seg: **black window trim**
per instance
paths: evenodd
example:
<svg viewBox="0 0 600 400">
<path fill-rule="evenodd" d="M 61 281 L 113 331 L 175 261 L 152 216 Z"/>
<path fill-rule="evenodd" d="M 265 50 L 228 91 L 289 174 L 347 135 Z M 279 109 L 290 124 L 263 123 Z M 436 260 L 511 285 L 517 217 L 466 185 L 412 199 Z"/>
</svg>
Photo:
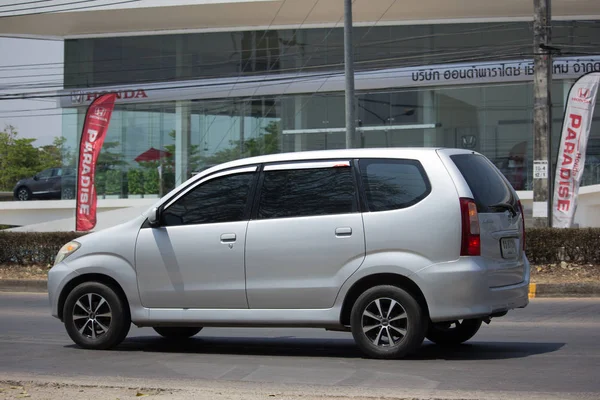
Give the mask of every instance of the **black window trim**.
<svg viewBox="0 0 600 400">
<path fill-rule="evenodd" d="M 361 184 L 360 186 L 364 200 L 364 212 L 388 212 L 405 209 L 413 206 L 421 202 L 431 194 L 432 188 L 429 178 L 420 160 L 407 158 L 391 158 L 387 157 L 377 158 L 370 157 L 368 158 L 361 158 L 357 160 L 357 173 Z M 418 169 L 425 184 L 426 188 L 425 192 L 411 201 L 403 204 L 402 207 L 395 208 L 388 210 L 374 211 L 369 209 L 369 205 L 367 191 L 367 184 L 363 179 L 361 169 L 360 170 L 361 164 L 366 168 L 366 166 L 372 163 L 380 163 L 405 164 L 413 165 Z"/>
<path fill-rule="evenodd" d="M 250 216 L 250 221 L 262 221 L 267 219 L 259 219 L 258 217 L 258 213 L 260 198 L 264 184 L 265 174 L 265 168 L 272 165 L 301 164 L 319 163 L 321 162 L 325 163 L 338 161 L 341 162 L 349 162 L 348 168 L 351 168 L 354 190 L 354 194 L 355 198 L 353 204 L 354 210 L 353 208 L 352 214 L 357 213 L 362 213 L 360 188 L 356 173 L 355 159 L 347 157 L 333 157 L 335 158 L 315 159 L 304 159 L 292 160 L 276 161 L 264 163 L 260 165 L 258 181 L 255 190 L 254 199 Z M 267 220 L 298 218 L 305 218 L 305 216 L 303 217 L 272 218 Z M 294 168 L 289 168 L 289 170 L 294 170 Z M 337 168 L 335 167 L 325 167 L 328 168 Z"/>
<path fill-rule="evenodd" d="M 237 174 L 250 173 L 254 174 L 251 181 L 248 196 L 245 207 L 243 221 L 248 221 L 250 218 L 252 205 L 254 200 L 254 196 L 257 189 L 259 174 L 261 166 L 260 164 L 248 164 L 250 165 L 237 166 L 215 171 L 203 177 L 179 190 L 172 196 L 166 200 L 158 207 L 161 214 L 170 206 L 198 186 L 215 179 Z M 147 218 L 142 225 L 140 229 L 152 228 Z M 161 220 L 158 225 L 160 227 L 165 227 Z M 193 226 L 191 225 L 176 225 L 179 226 Z M 254 170 L 249 170 L 254 167 Z"/>
</svg>

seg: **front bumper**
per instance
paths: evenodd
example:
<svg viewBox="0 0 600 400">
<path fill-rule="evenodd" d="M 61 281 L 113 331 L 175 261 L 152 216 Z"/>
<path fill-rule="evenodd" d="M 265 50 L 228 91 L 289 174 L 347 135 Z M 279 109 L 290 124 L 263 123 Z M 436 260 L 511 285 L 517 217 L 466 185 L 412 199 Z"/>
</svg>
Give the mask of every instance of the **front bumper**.
<svg viewBox="0 0 600 400">
<path fill-rule="evenodd" d="M 79 274 L 68 266 L 65 262 L 62 262 L 52 267 L 48 273 L 48 294 L 51 311 L 51 315 L 59 319 L 59 301 L 60 295 L 66 284 Z"/>
<path fill-rule="evenodd" d="M 431 320 L 437 322 L 484 317 L 518 308 L 522 308 L 528 305 L 529 299 L 530 266 L 528 260 L 524 258 L 525 268 L 522 282 L 513 285 L 491 288 L 488 284 L 487 269 L 481 260 L 476 257 L 463 257 L 455 262 L 432 265 L 419 271 L 412 277 L 422 290 L 427 301 Z"/>
</svg>

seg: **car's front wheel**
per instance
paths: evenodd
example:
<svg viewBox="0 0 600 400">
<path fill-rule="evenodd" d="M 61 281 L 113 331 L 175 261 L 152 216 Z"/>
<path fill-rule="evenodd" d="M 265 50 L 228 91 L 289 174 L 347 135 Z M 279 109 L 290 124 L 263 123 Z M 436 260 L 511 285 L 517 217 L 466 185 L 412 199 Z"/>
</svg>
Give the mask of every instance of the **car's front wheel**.
<svg viewBox="0 0 600 400">
<path fill-rule="evenodd" d="M 168 339 L 186 339 L 191 337 L 195 335 L 200 332 L 202 328 L 198 327 L 154 327 L 153 329 L 160 335 Z"/>
<path fill-rule="evenodd" d="M 400 358 L 417 350 L 423 342 L 426 326 L 426 321 L 422 308 L 412 295 L 403 289 L 393 286 L 379 286 L 366 290 L 356 301 L 351 312 L 351 328 L 353 336 L 360 350 L 368 356 L 373 358 L 394 359 Z"/>
<path fill-rule="evenodd" d="M 74 288 L 68 295 L 64 305 L 63 318 L 67 332 L 73 341 L 82 348 L 99 350 L 112 348 L 124 340 L 130 328 L 131 320 L 128 306 L 117 294 L 115 290 L 109 286 L 98 282 L 85 282 Z"/>
<path fill-rule="evenodd" d="M 31 199 L 31 191 L 26 187 L 20 187 L 17 191 L 17 196 L 16 196 L 19 201 L 27 201 Z"/>
<path fill-rule="evenodd" d="M 465 342 L 472 338 L 479 330 L 482 324 L 482 319 L 467 319 L 440 323 L 431 323 L 428 329 L 426 336 L 427 339 L 439 345 L 444 345 L 448 346 L 457 345 Z"/>
</svg>

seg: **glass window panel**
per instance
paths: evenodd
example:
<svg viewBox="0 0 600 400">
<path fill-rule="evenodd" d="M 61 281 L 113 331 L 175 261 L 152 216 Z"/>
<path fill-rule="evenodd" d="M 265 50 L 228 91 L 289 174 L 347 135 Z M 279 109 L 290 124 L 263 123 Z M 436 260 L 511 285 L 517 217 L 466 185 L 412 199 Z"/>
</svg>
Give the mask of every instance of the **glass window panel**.
<svg viewBox="0 0 600 400">
<path fill-rule="evenodd" d="M 422 167 L 418 161 L 406 160 L 360 160 L 360 165 L 361 177 L 364 183 L 367 196 L 369 210 L 374 212 L 391 210 L 404 208 L 415 204 L 427 196 L 430 191 L 430 187 L 429 182 Z"/>
<path fill-rule="evenodd" d="M 258 219 L 287 218 L 352 213 L 356 211 L 356 199 L 354 183 L 351 168 L 327 168 L 325 169 L 306 169 L 296 170 L 266 171 L 260 197 Z"/>
<path fill-rule="evenodd" d="M 248 200 L 248 196 L 253 179 L 254 173 L 246 173 L 227 176 L 210 180 L 196 187 L 179 199 L 162 213 L 162 221 L 165 226 L 190 225 L 233 222 L 243 220 Z"/>
</svg>

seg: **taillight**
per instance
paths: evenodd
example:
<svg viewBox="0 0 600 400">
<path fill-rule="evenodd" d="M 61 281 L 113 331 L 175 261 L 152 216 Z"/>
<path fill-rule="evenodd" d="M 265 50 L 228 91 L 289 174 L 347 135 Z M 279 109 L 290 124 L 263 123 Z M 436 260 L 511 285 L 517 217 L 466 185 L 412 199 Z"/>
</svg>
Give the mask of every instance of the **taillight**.
<svg viewBox="0 0 600 400">
<path fill-rule="evenodd" d="M 479 256 L 481 252 L 480 237 L 480 228 L 476 203 L 471 199 L 465 198 L 461 198 L 460 200 L 462 227 L 461 256 Z"/>
<path fill-rule="evenodd" d="M 526 240 L 525 221 L 525 217 L 523 209 L 523 207 L 520 200 L 518 202 L 518 206 L 521 214 L 522 222 L 522 248 L 524 252 L 526 249 Z"/>
</svg>

